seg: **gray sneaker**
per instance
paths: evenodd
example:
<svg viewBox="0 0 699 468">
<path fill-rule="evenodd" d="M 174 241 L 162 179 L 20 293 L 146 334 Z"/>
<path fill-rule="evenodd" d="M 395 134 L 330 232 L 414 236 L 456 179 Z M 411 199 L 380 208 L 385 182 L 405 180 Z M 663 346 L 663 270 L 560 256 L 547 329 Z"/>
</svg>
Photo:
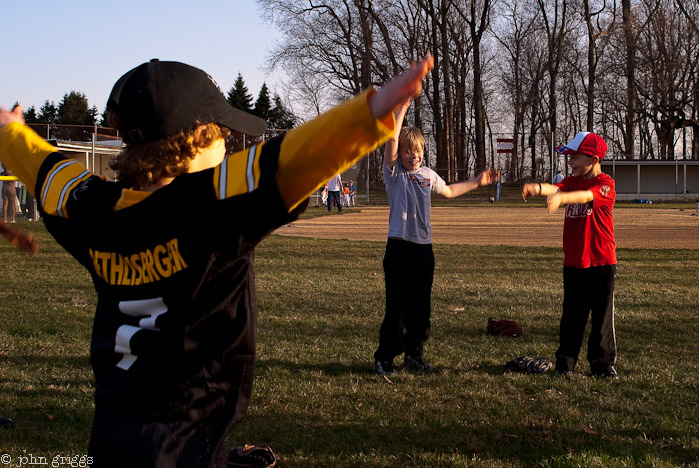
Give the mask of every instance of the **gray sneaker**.
<svg viewBox="0 0 699 468">
<path fill-rule="evenodd" d="M 413 370 L 424 372 L 429 372 L 433 370 L 434 366 L 430 363 L 425 360 L 422 356 L 413 356 L 406 354 L 404 357 L 404 365 L 409 368 Z"/>
<path fill-rule="evenodd" d="M 613 367 L 610 367 L 610 368 L 604 371 L 591 374 L 595 377 L 605 379 L 619 379 L 618 375 L 616 371 Z"/>
<path fill-rule="evenodd" d="M 395 373 L 395 369 L 391 361 L 382 361 L 376 360 L 374 364 L 374 370 L 376 374 L 381 375 L 392 375 Z"/>
</svg>

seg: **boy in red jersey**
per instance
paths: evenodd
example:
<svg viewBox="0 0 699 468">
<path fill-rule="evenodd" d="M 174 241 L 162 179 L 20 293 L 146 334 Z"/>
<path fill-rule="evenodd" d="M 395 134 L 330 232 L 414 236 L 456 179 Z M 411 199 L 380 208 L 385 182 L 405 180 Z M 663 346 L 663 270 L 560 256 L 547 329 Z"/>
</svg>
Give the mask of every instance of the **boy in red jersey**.
<svg viewBox="0 0 699 468">
<path fill-rule="evenodd" d="M 613 220 L 613 208 L 615 200 L 615 182 L 610 176 L 602 172 L 600 162 L 607 152 L 607 143 L 599 136 L 590 132 L 580 132 L 567 145 L 556 149 L 559 153 L 570 156 L 567 161 L 573 173 L 557 184 L 539 183 L 526 183 L 521 196 L 547 196 L 547 208 L 549 213 L 553 213 L 562 205 L 566 205 L 563 237 L 564 259 L 564 295 L 563 310 L 560 325 L 560 345 L 556 353 L 556 373 L 560 375 L 571 373 L 575 366 L 582 343 L 585 326 L 591 312 L 591 331 L 588 341 L 587 357 L 592 375 L 607 378 L 618 378 L 614 367 L 617 352 L 614 323 L 614 282 L 617 262 Z"/>
</svg>

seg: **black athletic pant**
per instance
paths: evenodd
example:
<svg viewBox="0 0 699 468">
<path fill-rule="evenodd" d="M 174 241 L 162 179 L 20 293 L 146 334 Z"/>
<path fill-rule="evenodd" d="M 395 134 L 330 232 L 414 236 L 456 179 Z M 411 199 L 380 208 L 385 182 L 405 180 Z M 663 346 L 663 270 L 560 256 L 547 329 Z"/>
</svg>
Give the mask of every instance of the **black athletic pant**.
<svg viewBox="0 0 699 468">
<path fill-rule="evenodd" d="M 556 371 L 572 371 L 577 361 L 589 315 L 591 314 L 591 329 L 588 341 L 587 357 L 593 374 L 600 374 L 610 370 L 615 363 L 617 353 L 614 323 L 614 283 L 616 271 L 616 264 L 582 269 L 564 267 L 563 275 L 564 283 L 564 293 L 563 310 L 560 325 L 560 345 L 556 353 Z"/>
<path fill-rule="evenodd" d="M 430 335 L 431 295 L 435 262 L 431 244 L 418 244 L 398 239 L 388 238 L 383 264 L 385 276 L 386 300 L 386 308 L 384 320 L 380 328 L 379 346 L 374 356 L 378 361 L 391 361 L 403 352 L 412 356 L 422 356 L 424 344 Z"/>
<path fill-rule="evenodd" d="M 328 196 L 327 203 L 328 211 L 332 211 L 333 204 L 334 206 L 335 204 L 340 212 L 342 209 L 341 200 L 341 196 L 339 191 L 328 191 Z"/>
</svg>

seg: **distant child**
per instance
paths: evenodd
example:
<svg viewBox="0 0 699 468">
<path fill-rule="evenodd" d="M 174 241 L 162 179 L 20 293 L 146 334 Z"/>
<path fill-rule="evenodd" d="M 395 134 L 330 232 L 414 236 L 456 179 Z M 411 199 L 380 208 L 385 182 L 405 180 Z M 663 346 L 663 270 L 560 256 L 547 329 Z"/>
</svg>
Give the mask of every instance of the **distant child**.
<svg viewBox="0 0 699 468">
<path fill-rule="evenodd" d="M 349 189 L 349 195 L 351 204 L 353 207 L 356 206 L 355 201 L 355 184 L 353 180 L 350 180 Z"/>
<path fill-rule="evenodd" d="M 350 205 L 350 192 L 349 185 L 345 183 L 343 190 L 343 206 L 346 206 L 348 209 Z"/>
<path fill-rule="evenodd" d="M 48 232 L 89 271 L 98 297 L 91 344 L 91 362 L 95 377 L 95 411 L 88 453 L 98 467 L 225 467 L 229 461 L 228 436 L 232 426 L 243 418 L 250 399 L 255 372 L 257 306 L 253 270 L 254 249 L 266 234 L 296 218 L 306 208 L 308 197 L 335 173 L 345 170 L 391 136 L 394 131 L 393 109 L 421 91 L 421 81 L 434 65 L 429 56 L 377 90 L 369 90 L 297 128 L 226 158 L 225 139 L 233 129 L 249 135 L 263 135 L 267 122 L 232 107 L 207 73 L 183 63 L 152 60 L 129 71 L 116 82 L 107 103 L 107 118 L 127 144 L 114 163 L 119 182 L 107 182 L 62 153 L 24 125 L 21 106 L 11 112 L 0 108 L 0 159 L 35 193 Z"/>
<path fill-rule="evenodd" d="M 431 207 L 431 193 L 435 192 L 446 198 L 452 198 L 493 182 L 500 174 L 494 170 L 484 171 L 469 180 L 449 185 L 432 169 L 422 165 L 425 141 L 419 129 L 412 127 L 401 128 L 409 102 L 405 102 L 395 113 L 396 125 L 395 132 L 385 145 L 384 154 L 383 174 L 390 208 L 388 239 L 383 263 L 386 292 L 386 310 L 379 334 L 379 345 L 374 355 L 374 370 L 381 375 L 390 375 L 395 371 L 393 359 L 404 352 L 404 366 L 419 371 L 430 371 L 433 366 L 423 358 L 423 347 L 430 334 L 431 292 L 435 262 L 431 241 L 430 211 Z"/>
<path fill-rule="evenodd" d="M 338 213 L 342 211 L 342 199 L 341 195 L 343 184 L 342 186 L 341 174 L 337 172 L 328 182 L 328 196 L 327 205 L 328 211 L 332 211 L 332 207 L 335 205 L 338 209 Z"/>
<path fill-rule="evenodd" d="M 328 186 L 327 182 L 324 186 L 321 196 L 322 205 L 325 206 L 327 205 L 328 195 Z"/>
<path fill-rule="evenodd" d="M 572 174 L 558 184 L 536 183 L 525 183 L 522 193 L 524 200 L 528 196 L 547 196 L 548 213 L 553 213 L 562 205 L 566 205 L 563 235 L 564 263 L 563 274 L 564 291 L 563 308 L 560 324 L 560 344 L 556 354 L 556 374 L 568 374 L 574 370 L 582 344 L 584 330 L 591 312 L 591 331 L 588 341 L 587 355 L 592 375 L 607 378 L 618 378 L 614 368 L 617 352 L 614 323 L 614 285 L 617 261 L 613 219 L 613 209 L 616 194 L 614 180 L 601 170 L 600 161 L 606 156 L 607 144 L 600 136 L 589 132 L 580 132 L 567 145 L 556 149 L 560 153 L 568 156 L 568 161 Z"/>
<path fill-rule="evenodd" d="M 2 189 L 1 189 L 3 208 L 3 219 L 6 224 L 8 221 L 8 210 L 10 217 L 10 223 L 15 223 L 16 206 L 17 202 L 16 191 L 16 180 L 4 180 L 2 183 Z M 10 170 L 6 169 L 2 171 L 1 175 L 6 176 L 14 176 L 14 173 Z"/>
<path fill-rule="evenodd" d="M 553 183 L 556 184 L 560 183 L 563 179 L 564 178 L 561 172 L 561 170 L 558 170 L 555 176 L 554 175 Z"/>
</svg>

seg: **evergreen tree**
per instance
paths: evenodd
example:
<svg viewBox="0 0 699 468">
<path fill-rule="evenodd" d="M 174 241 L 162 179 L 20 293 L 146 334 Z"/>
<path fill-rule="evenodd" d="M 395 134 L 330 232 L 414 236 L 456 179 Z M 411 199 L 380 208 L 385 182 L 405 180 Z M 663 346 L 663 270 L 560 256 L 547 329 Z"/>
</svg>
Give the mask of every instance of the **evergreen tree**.
<svg viewBox="0 0 699 468">
<path fill-rule="evenodd" d="M 271 116 L 272 105 L 270 100 L 269 89 L 264 82 L 261 88 L 254 108 L 252 111 L 253 114 L 265 120 L 269 123 Z"/>
<path fill-rule="evenodd" d="M 228 93 L 227 99 L 232 106 L 241 110 L 248 112 L 250 112 L 252 108 L 253 97 L 249 93 L 241 73 L 240 72 L 233 86 Z"/>
<path fill-rule="evenodd" d="M 26 123 L 34 123 L 39 122 L 36 115 L 36 111 L 34 106 L 32 106 L 27 109 L 23 111 L 23 117 Z M 15 103 L 11 106 L 10 110 L 13 111 L 20 105 L 16 100 Z"/>
<path fill-rule="evenodd" d="M 97 110 L 93 105 L 92 109 L 88 107 L 88 101 L 84 94 L 72 90 L 70 93 L 64 95 L 63 100 L 59 103 L 58 110 L 58 118 L 57 122 L 61 124 L 82 125 L 95 125 Z"/>
<path fill-rule="evenodd" d="M 298 118 L 284 106 L 279 95 L 275 93 L 274 100 L 274 107 L 271 109 L 268 124 L 270 128 L 279 129 L 290 129 L 295 127 L 298 122 Z"/>
<path fill-rule="evenodd" d="M 36 113 L 35 106 L 30 106 L 32 107 L 27 108 L 23 113 L 24 118 L 26 123 L 37 123 L 39 122 L 39 118 Z"/>
<path fill-rule="evenodd" d="M 40 109 L 37 119 L 39 123 L 47 123 L 52 124 L 57 122 L 58 116 L 58 111 L 56 106 L 53 101 L 46 100 Z"/>
</svg>

